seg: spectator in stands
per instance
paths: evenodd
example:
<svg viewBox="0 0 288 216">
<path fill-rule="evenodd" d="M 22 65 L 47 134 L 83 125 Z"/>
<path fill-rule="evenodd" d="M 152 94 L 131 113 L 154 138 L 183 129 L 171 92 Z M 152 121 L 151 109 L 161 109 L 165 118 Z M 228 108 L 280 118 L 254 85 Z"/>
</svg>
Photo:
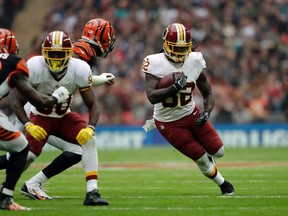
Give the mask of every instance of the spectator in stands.
<svg viewBox="0 0 288 216">
<path fill-rule="evenodd" d="M 127 96 L 126 102 L 138 95 L 145 97 L 145 90 L 140 83 L 145 81 L 141 78 L 131 75 L 141 71 L 142 58 L 149 53 L 158 52 L 161 48 L 155 39 L 161 37 L 161 29 L 169 23 L 176 21 L 185 24 L 190 30 L 195 44 L 199 43 L 198 50 L 202 52 L 206 59 L 209 66 L 207 73 L 213 85 L 228 85 L 232 94 L 236 94 L 241 88 L 241 96 L 247 109 L 249 102 L 254 95 L 242 90 L 253 84 L 255 79 L 266 76 L 269 72 L 277 75 L 268 85 L 278 85 L 281 91 L 285 92 L 282 78 L 286 76 L 287 72 L 284 65 L 287 65 L 288 23 L 288 3 L 284 1 L 274 1 L 271 5 L 271 0 L 233 1 L 183 0 L 180 5 L 178 1 L 165 1 L 161 0 L 151 1 L 140 0 L 136 1 L 121 0 L 117 1 L 84 1 L 80 0 L 70 1 L 62 1 L 54 0 L 45 18 L 43 29 L 50 32 L 56 28 L 68 28 L 73 39 L 79 38 L 79 33 L 85 21 L 96 16 L 106 18 L 112 22 L 117 33 L 117 43 L 115 47 L 113 57 L 98 63 L 95 73 L 111 72 L 118 77 L 118 84 L 128 80 L 129 89 L 134 89 Z M 131 119 L 135 119 L 137 125 L 139 121 L 135 115 L 135 111 L 140 105 L 140 101 L 127 106 L 120 106 L 116 109 L 109 109 L 109 103 L 102 103 L 102 115 L 98 124 L 109 124 L 108 116 L 113 119 L 113 124 L 120 124 L 124 122 L 121 113 L 128 112 L 132 115 Z M 115 95 L 118 85 L 114 85 L 107 93 L 106 86 L 97 88 L 98 97 L 105 97 L 112 98 L 117 105 L 123 103 L 123 95 Z M 280 116 L 279 111 L 275 111 L 275 106 L 267 105 L 267 118 L 263 121 L 270 121 L 276 112 Z M 285 97 L 280 97 L 278 101 L 268 101 L 280 105 Z M 236 99 L 232 98 L 233 107 L 237 103 Z M 147 106 L 148 112 L 151 112 L 151 107 Z M 38 35 L 42 35 L 41 31 Z"/>
</svg>

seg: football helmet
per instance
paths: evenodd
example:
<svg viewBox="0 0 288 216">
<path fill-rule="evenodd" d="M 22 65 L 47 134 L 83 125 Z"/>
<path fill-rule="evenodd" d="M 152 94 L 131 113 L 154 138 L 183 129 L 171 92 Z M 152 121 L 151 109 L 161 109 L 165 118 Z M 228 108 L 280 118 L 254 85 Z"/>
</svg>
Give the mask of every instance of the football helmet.
<svg viewBox="0 0 288 216">
<path fill-rule="evenodd" d="M 192 41 L 190 32 L 183 24 L 177 23 L 173 23 L 164 29 L 162 36 L 163 42 L 163 48 L 165 53 L 168 58 L 174 62 L 179 63 L 184 62 L 187 58 L 192 49 Z"/>
<path fill-rule="evenodd" d="M 62 31 L 52 31 L 54 32 L 49 33 L 45 39 L 42 45 L 42 55 L 44 56 L 46 64 L 51 71 L 55 73 L 59 73 L 63 71 L 68 65 L 69 61 L 72 56 L 73 48 L 72 43 L 70 38 L 67 34 Z"/>
<path fill-rule="evenodd" d="M 95 18 L 97 19 L 92 19 L 85 24 L 81 38 L 85 41 L 92 45 L 98 46 L 102 53 L 101 56 L 102 58 L 106 58 L 106 57 L 114 48 L 115 37 L 114 33 L 114 29 L 112 25 L 107 20 L 100 18 Z"/>
<path fill-rule="evenodd" d="M 9 30 L 4 28 L 0 28 L 0 52 L 5 53 L 13 54 L 17 55 L 19 51 L 19 45 L 18 45 L 16 37 L 13 32 Z"/>
</svg>

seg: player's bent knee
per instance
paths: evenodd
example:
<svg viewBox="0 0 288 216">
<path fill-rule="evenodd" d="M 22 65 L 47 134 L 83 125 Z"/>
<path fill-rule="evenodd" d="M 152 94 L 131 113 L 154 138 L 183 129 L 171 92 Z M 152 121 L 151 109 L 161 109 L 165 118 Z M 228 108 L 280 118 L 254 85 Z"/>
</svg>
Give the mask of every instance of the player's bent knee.
<svg viewBox="0 0 288 216">
<path fill-rule="evenodd" d="M 66 161 L 70 161 L 68 162 L 72 165 L 76 164 L 81 161 L 82 157 L 82 155 L 76 154 L 72 152 L 63 152 L 63 153 L 68 160 Z"/>
<path fill-rule="evenodd" d="M 20 153 L 25 154 L 27 154 L 28 157 L 29 150 L 29 146 L 28 145 L 23 149 L 22 149 Z"/>
<path fill-rule="evenodd" d="M 78 145 L 73 143 L 68 142 L 64 140 L 53 135 L 51 137 L 50 135 L 47 141 L 48 144 L 64 152 L 71 152 L 77 154 L 82 155 L 82 150 L 81 146 Z"/>
<path fill-rule="evenodd" d="M 224 156 L 225 150 L 224 152 L 224 147 L 222 146 L 216 153 L 212 155 L 212 156 L 216 158 L 220 158 Z"/>
<path fill-rule="evenodd" d="M 94 135 L 87 143 L 81 146 L 83 151 L 83 154 L 91 153 L 97 151 L 96 142 L 96 138 Z"/>
</svg>

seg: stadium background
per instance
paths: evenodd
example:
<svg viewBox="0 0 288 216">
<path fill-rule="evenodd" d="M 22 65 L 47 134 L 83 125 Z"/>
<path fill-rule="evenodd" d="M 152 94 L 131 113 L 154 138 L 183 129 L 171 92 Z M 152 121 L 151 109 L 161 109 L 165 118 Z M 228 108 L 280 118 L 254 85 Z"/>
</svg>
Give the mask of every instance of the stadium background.
<svg viewBox="0 0 288 216">
<path fill-rule="evenodd" d="M 161 35 L 164 27 L 173 22 L 180 22 L 186 25 L 191 31 L 194 45 L 199 45 L 197 50 L 202 52 L 207 62 L 207 69 L 212 85 L 216 101 L 215 107 L 211 117 L 226 144 L 232 146 L 288 146 L 287 140 L 288 102 L 288 51 L 287 47 L 288 39 L 288 3 L 284 0 L 257 0 L 249 1 L 237 0 L 233 1 L 217 0 L 182 0 L 180 5 L 178 0 L 157 0 L 153 1 L 135 0 L 49 0 L 43 1 L 31 0 L 2 0 L 0 4 L 0 26 L 10 28 L 16 33 L 20 48 L 20 55 L 26 59 L 34 55 L 40 54 L 42 41 L 49 32 L 55 30 L 64 30 L 74 40 L 81 36 L 83 25 L 91 18 L 102 17 L 110 21 L 116 30 L 116 41 L 114 51 L 105 59 L 99 59 L 95 73 L 109 72 L 116 76 L 116 84 L 112 86 L 102 86 L 94 88 L 101 105 L 101 115 L 97 132 L 100 146 L 123 147 L 140 147 L 144 144 L 166 144 L 156 131 L 146 134 L 141 127 L 145 121 L 152 117 L 152 107 L 145 95 L 145 85 L 141 71 L 142 61 L 146 55 L 160 51 L 162 46 Z M 73 108 L 82 114 L 86 118 L 88 113 L 78 94 L 74 99 Z M 1 109 L 14 120 L 11 107 L 2 105 L 5 101 L 1 101 Z M 195 100 L 201 107 L 201 96 L 196 91 Z M 11 95 L 5 100 L 11 100 Z"/>
</svg>

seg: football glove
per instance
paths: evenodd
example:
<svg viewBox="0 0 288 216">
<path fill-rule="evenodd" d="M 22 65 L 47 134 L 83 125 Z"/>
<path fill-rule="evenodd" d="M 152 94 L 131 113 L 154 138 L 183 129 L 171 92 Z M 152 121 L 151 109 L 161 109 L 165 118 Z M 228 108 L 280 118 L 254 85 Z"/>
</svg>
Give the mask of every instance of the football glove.
<svg viewBox="0 0 288 216">
<path fill-rule="evenodd" d="M 199 126 L 201 126 L 205 124 L 209 118 L 209 112 L 205 111 L 204 110 L 201 114 L 200 112 L 200 115 L 196 121 L 196 124 Z"/>
<path fill-rule="evenodd" d="M 115 82 L 115 76 L 111 73 L 103 73 L 101 74 L 97 76 L 98 75 L 93 75 L 92 78 L 92 85 L 95 86 L 101 85 L 105 83 L 109 84 L 110 85 L 114 84 Z"/>
<path fill-rule="evenodd" d="M 179 76 L 175 76 L 175 74 L 173 74 L 174 78 L 174 80 L 173 87 L 178 91 L 184 87 L 186 86 L 187 82 L 187 76 L 183 75 L 185 74 L 183 73 Z"/>
<path fill-rule="evenodd" d="M 63 86 L 62 86 L 58 88 L 53 91 L 52 96 L 53 97 L 57 99 L 57 103 L 62 103 L 68 100 L 69 96 L 69 93 L 67 89 Z"/>
<path fill-rule="evenodd" d="M 40 141 L 46 138 L 47 136 L 47 134 L 45 130 L 40 126 L 34 124 L 30 122 L 28 122 L 25 124 L 26 132 L 27 132 L 34 138 L 38 141 Z"/>
<path fill-rule="evenodd" d="M 94 129 L 90 127 L 86 127 L 88 128 L 84 128 L 80 130 L 76 138 L 76 139 L 80 145 L 83 145 L 87 143 L 89 139 L 90 140 L 94 134 Z"/>
</svg>

